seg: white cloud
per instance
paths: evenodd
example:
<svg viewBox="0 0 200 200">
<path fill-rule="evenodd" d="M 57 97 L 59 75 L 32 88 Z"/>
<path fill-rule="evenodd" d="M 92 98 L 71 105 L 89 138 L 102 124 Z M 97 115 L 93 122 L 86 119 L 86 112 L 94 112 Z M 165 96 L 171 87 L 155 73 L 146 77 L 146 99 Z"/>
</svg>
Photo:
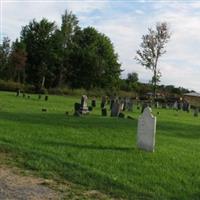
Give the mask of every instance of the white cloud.
<svg viewBox="0 0 200 200">
<path fill-rule="evenodd" d="M 137 7 L 136 4 L 129 4 L 129 11 L 125 10 L 117 3 L 106 1 L 67 1 L 59 2 L 53 1 L 50 3 L 45 2 L 35 3 L 26 2 L 22 3 L 16 2 L 4 3 L 3 8 L 3 32 L 7 33 L 10 38 L 14 39 L 18 37 L 22 26 L 28 24 L 28 22 L 34 18 L 39 19 L 45 17 L 60 24 L 60 17 L 66 8 L 73 11 L 78 17 L 82 26 L 86 26 L 90 25 L 94 26 L 100 31 L 104 33 L 110 37 L 119 55 L 119 59 L 122 64 L 122 68 L 124 69 L 123 76 L 132 71 L 138 72 L 141 80 L 147 81 L 151 79 L 151 72 L 136 63 L 134 59 L 135 53 L 141 41 L 141 36 L 147 32 L 147 28 L 154 25 L 158 21 L 166 21 L 169 23 L 172 34 L 170 42 L 167 45 L 167 53 L 161 59 L 159 64 L 162 74 L 162 84 L 174 84 L 177 86 L 182 86 L 200 91 L 199 83 L 200 71 L 200 64 L 199 60 L 200 48 L 200 22 L 200 2 L 168 1 L 166 2 L 146 1 L 140 0 L 142 7 Z M 128 2 L 124 2 L 123 5 L 128 5 Z M 143 7 L 146 6 L 146 11 Z"/>
</svg>

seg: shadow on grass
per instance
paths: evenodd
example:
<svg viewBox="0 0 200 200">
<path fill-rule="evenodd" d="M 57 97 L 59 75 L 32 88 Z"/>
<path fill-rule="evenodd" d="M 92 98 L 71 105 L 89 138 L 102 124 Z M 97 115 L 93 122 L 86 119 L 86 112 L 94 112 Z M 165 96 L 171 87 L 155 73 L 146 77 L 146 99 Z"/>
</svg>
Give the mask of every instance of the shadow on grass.
<svg viewBox="0 0 200 200">
<path fill-rule="evenodd" d="M 43 144 L 53 146 L 62 146 L 60 145 L 68 147 L 83 149 L 96 150 L 103 150 L 120 151 L 124 151 L 126 152 L 133 151 L 136 149 L 132 147 L 123 147 L 109 146 L 95 145 L 89 144 L 91 145 L 83 144 L 78 144 L 66 142 L 61 142 L 49 141 L 45 141 L 41 143 Z"/>
<path fill-rule="evenodd" d="M 175 122 L 160 122 L 157 127 L 157 131 L 161 133 L 162 135 L 172 137 L 178 137 L 183 138 L 196 139 L 200 138 L 200 124 L 198 125 L 187 124 Z"/>
<path fill-rule="evenodd" d="M 16 113 L 4 112 L 0 112 L 0 118 L 3 119 L 10 121 L 28 124 L 32 124 L 54 126 L 54 127 L 63 126 L 74 128 L 95 128 L 95 129 L 103 127 L 108 128 L 112 127 L 112 129 L 115 129 L 124 128 L 120 125 L 125 124 L 126 128 L 128 126 L 136 126 L 136 120 L 121 120 L 117 118 L 110 118 L 112 117 L 102 118 L 100 115 L 99 117 L 95 116 L 96 117 L 90 116 L 77 117 L 73 116 L 67 116 L 63 113 L 64 114 L 54 113 Z"/>
<path fill-rule="evenodd" d="M 46 178 L 51 176 L 56 177 L 56 180 L 60 179 L 64 179 L 87 187 L 90 189 L 96 189 L 102 191 L 111 195 L 111 196 L 119 198 L 120 197 L 131 199 L 139 198 L 144 199 L 152 199 L 152 194 L 148 192 L 140 192 L 136 190 L 136 189 L 117 180 L 112 179 L 112 177 L 105 173 L 97 169 L 83 165 L 78 163 L 67 161 L 67 157 L 63 158 L 58 157 L 56 154 L 50 153 L 52 154 L 41 152 L 38 150 L 32 150 L 20 147 L 17 148 L 11 144 L 1 143 L 0 151 L 5 150 L 3 151 L 12 152 L 14 160 L 22 167 L 31 170 L 35 171 Z"/>
</svg>

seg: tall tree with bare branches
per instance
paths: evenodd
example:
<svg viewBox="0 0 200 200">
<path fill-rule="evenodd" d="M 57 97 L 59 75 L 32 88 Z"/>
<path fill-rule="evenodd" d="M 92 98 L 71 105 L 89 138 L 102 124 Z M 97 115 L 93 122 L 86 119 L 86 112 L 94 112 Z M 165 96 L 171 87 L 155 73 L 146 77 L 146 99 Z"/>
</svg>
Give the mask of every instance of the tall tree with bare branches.
<svg viewBox="0 0 200 200">
<path fill-rule="evenodd" d="M 136 56 L 135 58 L 137 62 L 148 69 L 150 69 L 153 73 L 152 81 L 154 98 L 156 97 L 156 92 L 157 84 L 160 82 L 161 74 L 160 70 L 158 68 L 158 61 L 161 56 L 166 53 L 165 47 L 167 42 L 169 41 L 171 35 L 169 31 L 168 24 L 165 22 L 160 22 L 156 24 L 156 26 L 155 30 L 151 28 L 148 29 L 148 33 L 147 34 L 142 36 L 142 42 L 140 45 L 140 49 L 136 51 Z"/>
</svg>

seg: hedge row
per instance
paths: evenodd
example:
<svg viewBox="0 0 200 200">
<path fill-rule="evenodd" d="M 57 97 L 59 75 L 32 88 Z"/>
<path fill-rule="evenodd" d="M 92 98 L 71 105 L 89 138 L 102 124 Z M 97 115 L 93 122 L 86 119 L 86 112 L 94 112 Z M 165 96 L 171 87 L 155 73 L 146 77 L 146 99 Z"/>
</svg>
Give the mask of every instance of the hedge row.
<svg viewBox="0 0 200 200">
<path fill-rule="evenodd" d="M 110 95 L 115 93 L 120 96 L 127 97 L 135 97 L 136 95 L 136 93 L 123 91 L 115 91 L 117 92 L 107 90 L 99 89 L 100 88 L 90 90 L 80 89 L 71 89 L 67 87 L 64 87 L 60 88 L 49 88 L 51 89 L 41 91 L 41 93 L 47 93 L 57 95 L 65 95 L 80 96 L 84 94 L 85 94 L 88 96 L 95 96 L 100 97 L 104 95 Z M 10 91 L 15 92 L 20 89 L 20 90 L 25 92 L 26 93 L 35 93 L 35 87 L 32 85 L 26 85 L 19 83 L 11 81 L 8 81 L 0 80 L 0 90 L 3 91 Z"/>
</svg>

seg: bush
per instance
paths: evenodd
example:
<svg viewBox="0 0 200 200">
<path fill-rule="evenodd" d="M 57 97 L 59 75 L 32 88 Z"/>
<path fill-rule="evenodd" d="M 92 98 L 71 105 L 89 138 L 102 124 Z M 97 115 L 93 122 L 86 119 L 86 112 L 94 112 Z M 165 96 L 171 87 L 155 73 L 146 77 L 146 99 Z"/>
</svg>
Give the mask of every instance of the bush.
<svg viewBox="0 0 200 200">
<path fill-rule="evenodd" d="M 120 90 L 121 91 L 109 90 L 110 89 L 105 90 L 100 88 L 95 88 L 90 90 L 86 90 L 82 88 L 80 89 L 71 89 L 67 87 L 62 87 L 60 88 L 51 88 L 47 90 L 45 88 L 40 91 L 41 94 L 45 94 L 62 95 L 79 96 L 79 97 L 85 94 L 86 95 L 90 97 L 94 96 L 98 97 L 102 97 L 104 95 L 110 96 L 115 94 L 122 97 L 136 97 L 136 93 L 132 92 L 128 92 Z M 8 81 L 0 80 L 0 90 L 5 91 L 16 91 L 19 89 L 27 93 L 36 93 L 35 88 L 33 85 L 26 85 L 19 83 L 11 81 Z"/>
<path fill-rule="evenodd" d="M 18 89 L 23 90 L 24 90 L 25 86 L 23 84 L 14 82 L 12 81 L 8 81 L 0 80 L 0 90 L 3 91 L 17 91 Z"/>
<path fill-rule="evenodd" d="M 3 91 L 9 91 L 14 92 L 20 89 L 22 91 L 29 93 L 35 93 L 35 87 L 32 85 L 24 85 L 24 84 L 12 81 L 8 81 L 0 80 L 0 90 Z"/>
</svg>

